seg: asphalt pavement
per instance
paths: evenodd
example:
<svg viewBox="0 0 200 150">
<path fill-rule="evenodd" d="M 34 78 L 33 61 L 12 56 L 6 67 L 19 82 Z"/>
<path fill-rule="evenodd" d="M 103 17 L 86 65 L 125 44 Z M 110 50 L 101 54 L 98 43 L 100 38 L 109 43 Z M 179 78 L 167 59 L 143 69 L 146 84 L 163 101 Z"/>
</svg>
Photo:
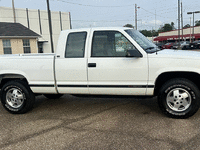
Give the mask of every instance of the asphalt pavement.
<svg viewBox="0 0 200 150">
<path fill-rule="evenodd" d="M 103 149 L 107 150 L 111 149 L 130 150 L 171 150 L 200 149 L 200 110 L 192 117 L 188 119 L 174 119 L 166 117 L 160 110 L 157 103 L 156 98 L 149 99 L 131 98 L 82 98 L 69 95 L 65 95 L 59 99 L 51 100 L 48 99 L 43 96 L 36 97 L 36 102 L 32 111 L 22 115 L 14 115 L 9 113 L 0 106 L 0 150 L 68 150 L 85 149 L 94 150 Z"/>
</svg>

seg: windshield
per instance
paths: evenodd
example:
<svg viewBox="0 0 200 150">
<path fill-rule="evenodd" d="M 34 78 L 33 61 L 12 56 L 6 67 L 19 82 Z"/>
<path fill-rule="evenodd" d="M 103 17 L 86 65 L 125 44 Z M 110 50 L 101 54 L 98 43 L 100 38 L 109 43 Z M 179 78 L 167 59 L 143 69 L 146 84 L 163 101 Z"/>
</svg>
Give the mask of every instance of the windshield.
<svg viewBox="0 0 200 150">
<path fill-rule="evenodd" d="M 129 34 L 144 50 L 148 53 L 150 53 L 155 52 L 158 48 L 156 45 L 149 40 L 142 34 L 138 31 L 133 29 L 129 29 L 124 31 Z"/>
</svg>

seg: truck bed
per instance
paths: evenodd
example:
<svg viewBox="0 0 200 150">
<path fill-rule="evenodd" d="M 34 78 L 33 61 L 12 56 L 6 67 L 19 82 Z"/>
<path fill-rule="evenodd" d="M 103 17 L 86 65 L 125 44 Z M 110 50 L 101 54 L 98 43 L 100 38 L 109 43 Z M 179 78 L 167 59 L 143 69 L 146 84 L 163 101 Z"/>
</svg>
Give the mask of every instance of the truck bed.
<svg viewBox="0 0 200 150">
<path fill-rule="evenodd" d="M 1 55 L 0 58 L 0 74 L 2 75 L 7 74 L 16 75 L 21 75 L 25 77 L 28 81 L 28 85 L 29 84 L 33 92 L 38 93 L 42 92 L 46 93 L 50 92 L 51 93 L 55 93 L 54 83 L 55 85 L 54 76 L 54 58 L 55 54 L 9 54 L 7 55 Z M 48 86 L 49 85 L 54 88 L 49 89 L 44 86 Z M 28 58 L 28 62 L 27 64 L 27 60 Z"/>
</svg>

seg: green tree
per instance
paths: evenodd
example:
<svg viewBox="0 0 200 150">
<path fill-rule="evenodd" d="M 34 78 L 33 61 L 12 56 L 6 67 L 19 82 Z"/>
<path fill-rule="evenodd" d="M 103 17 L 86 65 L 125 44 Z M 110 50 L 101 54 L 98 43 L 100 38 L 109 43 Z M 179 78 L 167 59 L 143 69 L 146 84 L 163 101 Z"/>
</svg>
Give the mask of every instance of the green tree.
<svg viewBox="0 0 200 150">
<path fill-rule="evenodd" d="M 127 24 L 122 27 L 128 27 L 133 28 L 135 27 L 131 24 Z"/>
<path fill-rule="evenodd" d="M 195 26 L 200 26 L 200 20 L 196 20 L 195 22 Z"/>
<path fill-rule="evenodd" d="M 170 31 L 174 29 L 175 29 L 174 24 L 172 21 L 171 24 L 167 23 L 163 25 L 165 26 L 161 26 L 159 30 L 159 32 L 165 32 Z"/>
<path fill-rule="evenodd" d="M 171 25 L 169 24 L 165 24 L 162 29 L 163 32 L 170 31 L 173 29 Z"/>
<path fill-rule="evenodd" d="M 157 36 L 158 36 L 158 31 L 154 30 L 151 31 L 153 37 L 154 35 L 154 37 Z"/>
<path fill-rule="evenodd" d="M 147 37 L 158 36 L 158 31 L 152 30 L 141 30 L 140 32 L 145 36 Z"/>
<path fill-rule="evenodd" d="M 171 22 L 171 26 L 173 31 L 175 29 L 174 24 L 175 26 L 174 22 Z"/>
<path fill-rule="evenodd" d="M 187 24 L 182 28 L 189 28 L 190 26 L 191 25 Z"/>
<path fill-rule="evenodd" d="M 140 31 L 144 36 L 149 37 L 153 36 L 152 35 L 151 31 L 146 30 L 142 30 Z"/>
</svg>

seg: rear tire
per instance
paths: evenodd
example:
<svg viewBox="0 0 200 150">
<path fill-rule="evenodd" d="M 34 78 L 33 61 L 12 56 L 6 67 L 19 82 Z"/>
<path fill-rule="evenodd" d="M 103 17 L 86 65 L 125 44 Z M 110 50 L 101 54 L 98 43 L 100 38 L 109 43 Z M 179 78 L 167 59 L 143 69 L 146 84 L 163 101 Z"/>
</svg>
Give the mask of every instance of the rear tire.
<svg viewBox="0 0 200 150">
<path fill-rule="evenodd" d="M 58 99 L 64 95 L 62 94 L 43 94 L 46 98 L 51 99 Z"/>
<path fill-rule="evenodd" d="M 13 114 L 22 114 L 27 112 L 31 110 L 33 106 L 35 101 L 35 97 L 29 86 L 25 82 L 16 80 L 14 81 L 10 81 L 3 85 L 1 92 L 1 102 L 4 108 L 9 112 Z"/>
<path fill-rule="evenodd" d="M 198 110 L 200 105 L 200 93 L 198 88 L 194 83 L 189 80 L 180 78 L 176 78 L 178 79 L 173 79 L 169 81 L 162 86 L 160 91 L 158 95 L 158 102 L 159 106 L 163 113 L 172 118 L 186 118 L 190 117 L 195 114 Z"/>
</svg>

